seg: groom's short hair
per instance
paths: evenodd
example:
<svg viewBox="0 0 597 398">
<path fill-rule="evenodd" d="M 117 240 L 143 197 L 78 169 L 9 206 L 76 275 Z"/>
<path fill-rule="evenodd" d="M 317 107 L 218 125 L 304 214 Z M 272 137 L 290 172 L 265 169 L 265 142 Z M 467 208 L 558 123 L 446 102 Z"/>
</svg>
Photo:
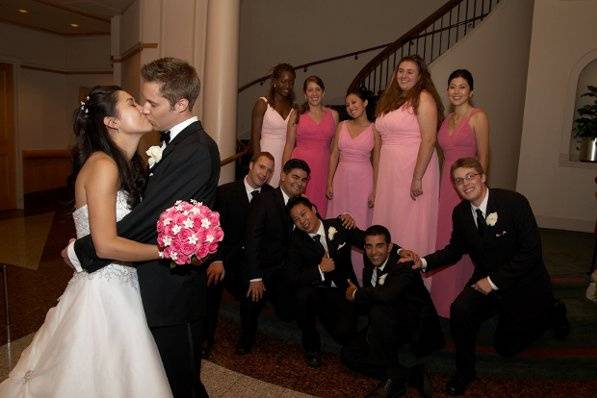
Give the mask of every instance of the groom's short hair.
<svg viewBox="0 0 597 398">
<path fill-rule="evenodd" d="M 379 225 L 373 225 L 369 227 L 368 227 L 364 234 L 365 238 L 369 236 L 383 236 L 386 244 L 392 243 L 391 242 L 391 236 L 390 232 L 385 226 Z"/>
<path fill-rule="evenodd" d="M 141 74 L 144 81 L 161 83 L 160 94 L 167 99 L 172 107 L 181 99 L 187 99 L 189 104 L 189 110 L 191 111 L 200 92 L 200 80 L 194 67 L 183 60 L 171 57 L 163 57 L 155 60 L 143 66 L 141 70 Z"/>
</svg>

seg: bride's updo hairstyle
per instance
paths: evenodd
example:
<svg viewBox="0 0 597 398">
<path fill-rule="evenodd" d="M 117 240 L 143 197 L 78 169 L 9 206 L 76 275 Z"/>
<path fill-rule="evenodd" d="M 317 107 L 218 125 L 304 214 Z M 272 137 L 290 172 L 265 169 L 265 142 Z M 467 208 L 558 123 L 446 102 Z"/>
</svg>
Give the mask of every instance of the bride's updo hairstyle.
<svg viewBox="0 0 597 398">
<path fill-rule="evenodd" d="M 121 183 L 121 188 L 129 193 L 128 203 L 132 208 L 139 203 L 145 183 L 145 171 L 141 157 L 137 152 L 129 162 L 124 154 L 111 138 L 103 119 L 111 116 L 118 117 L 116 106 L 118 102 L 118 93 L 123 89 L 115 86 L 95 86 L 74 112 L 73 128 L 76 138 L 76 145 L 73 149 L 73 171 L 69 179 L 74 188 L 74 182 L 78 173 L 86 161 L 94 152 L 101 151 L 108 155 L 116 162 Z"/>
</svg>

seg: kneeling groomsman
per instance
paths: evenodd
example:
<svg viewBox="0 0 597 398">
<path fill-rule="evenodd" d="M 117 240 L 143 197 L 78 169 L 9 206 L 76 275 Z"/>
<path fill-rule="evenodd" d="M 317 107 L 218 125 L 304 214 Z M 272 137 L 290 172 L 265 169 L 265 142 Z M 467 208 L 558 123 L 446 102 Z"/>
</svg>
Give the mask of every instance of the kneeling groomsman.
<svg viewBox="0 0 597 398">
<path fill-rule="evenodd" d="M 236 298 L 240 301 L 244 294 L 242 279 L 242 273 L 247 263 L 245 251 L 246 243 L 246 224 L 250 204 L 255 197 L 273 189 L 268 183 L 274 169 L 274 158 L 268 151 L 254 154 L 250 162 L 248 174 L 241 180 L 232 182 L 219 186 L 217 190 L 215 208 L 220 214 L 220 223 L 224 232 L 224 237 L 213 260 L 207 269 L 208 280 L 206 318 L 202 335 L 202 357 L 208 358 L 213 347 L 218 318 L 218 314 L 224 287 Z"/>
<path fill-rule="evenodd" d="M 367 329 L 356 339 L 342 349 L 342 360 L 348 368 L 383 380 L 369 396 L 382 397 L 396 397 L 406 394 L 408 380 L 426 397 L 431 394 L 424 380 L 424 368 L 420 359 L 443 347 L 444 340 L 438 317 L 430 296 L 423 283 L 419 273 L 400 263 L 401 257 L 412 257 L 412 253 L 391 242 L 391 237 L 388 229 L 380 225 L 373 225 L 364 232 L 365 265 L 363 272 L 363 288 L 350 283 L 345 293 L 346 299 L 362 307 L 368 312 L 369 323 Z M 414 366 L 410 369 L 403 364 L 410 361 Z"/>
<path fill-rule="evenodd" d="M 297 321 L 302 333 L 302 342 L 308 366 L 316 368 L 321 367 L 321 344 L 316 325 L 317 319 L 338 343 L 344 344 L 353 337 L 356 331 L 356 314 L 353 306 L 344 299 L 344 292 L 349 280 L 356 283 L 356 279 L 351 262 L 351 246 L 362 248 L 363 244 L 363 232 L 356 228 L 346 229 L 339 218 L 322 220 L 317 215 L 316 207 L 306 197 L 298 196 L 288 200 L 287 209 L 295 226 L 290 242 L 287 261 L 289 278 L 295 290 L 295 304 Z"/>
<path fill-rule="evenodd" d="M 459 194 L 464 200 L 453 209 L 453 229 L 449 244 L 444 248 L 422 258 L 415 255 L 412 259 L 416 261 L 415 268 L 421 268 L 424 272 L 457 262 L 465 253 L 469 254 L 475 266 L 473 276 L 451 306 L 450 317 L 450 327 L 456 350 L 456 374 L 447 382 L 446 391 L 449 395 L 462 395 L 475 377 L 475 345 L 478 328 L 486 320 L 498 314 L 498 322 L 495 334 L 495 349 L 501 356 L 512 356 L 525 348 L 548 328 L 553 328 L 557 337 L 562 338 L 568 334 L 569 328 L 564 304 L 554 299 L 550 278 L 544 264 L 539 231 L 531 208 L 527 199 L 519 193 L 500 189 L 489 189 L 486 184 L 486 174 L 476 158 L 460 158 L 451 167 L 452 181 Z"/>
</svg>

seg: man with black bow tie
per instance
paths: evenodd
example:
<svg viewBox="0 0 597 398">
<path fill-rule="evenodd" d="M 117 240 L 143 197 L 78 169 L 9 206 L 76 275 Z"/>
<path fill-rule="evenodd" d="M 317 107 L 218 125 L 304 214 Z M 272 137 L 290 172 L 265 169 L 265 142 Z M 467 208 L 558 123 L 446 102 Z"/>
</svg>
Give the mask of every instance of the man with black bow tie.
<svg viewBox="0 0 597 398">
<path fill-rule="evenodd" d="M 553 328 L 557 337 L 562 338 L 568 334 L 569 328 L 564 303 L 554 299 L 550 278 L 543 261 L 540 235 L 532 210 L 527 199 L 519 193 L 498 189 L 489 189 L 486 184 L 486 174 L 476 158 L 461 158 L 451 166 L 452 181 L 463 201 L 453 209 L 453 229 L 449 244 L 444 248 L 422 258 L 414 254 L 415 267 L 425 272 L 457 262 L 464 253 L 469 254 L 475 265 L 473 276 L 452 304 L 450 314 L 450 327 L 456 350 L 456 374 L 447 382 L 446 391 L 449 395 L 462 395 L 475 377 L 475 343 L 478 330 L 482 322 L 498 314 L 498 322 L 495 334 L 495 348 L 498 354 L 509 357 L 523 350 L 548 328 Z"/>
<path fill-rule="evenodd" d="M 307 363 L 311 367 L 321 367 L 321 342 L 316 326 L 317 319 L 338 343 L 344 344 L 352 338 L 356 331 L 356 314 L 352 305 L 343 299 L 348 279 L 356 284 L 356 279 L 352 266 L 350 254 L 352 246 L 363 248 L 363 232 L 356 228 L 348 229 L 343 226 L 341 219 L 330 219 L 322 220 L 318 217 L 315 206 L 305 197 L 299 196 L 289 199 L 287 206 L 287 210 L 296 228 L 292 232 L 288 253 L 287 265 L 290 279 L 295 289 L 295 304 L 297 321 L 302 333 L 302 341 Z"/>
<path fill-rule="evenodd" d="M 345 293 L 346 299 L 360 306 L 368 313 L 369 323 L 367 329 L 342 349 L 342 359 L 346 366 L 357 371 L 383 380 L 369 396 L 382 397 L 395 397 L 405 394 L 409 380 L 427 397 L 430 393 L 424 379 L 424 369 L 421 363 L 409 369 L 405 365 L 409 360 L 414 366 L 418 360 L 443 347 L 444 341 L 438 317 L 430 296 L 423 283 L 419 273 L 398 262 L 403 257 L 412 257 L 412 253 L 391 242 L 391 237 L 388 229 L 380 225 L 373 225 L 364 232 L 365 266 L 363 272 L 363 288 L 349 283 Z"/>
<path fill-rule="evenodd" d="M 274 157 L 268 152 L 261 152 L 253 155 L 249 164 L 249 173 L 241 180 L 232 182 L 219 186 L 217 191 L 215 208 L 220 214 L 220 223 L 224 232 L 224 237 L 213 260 L 207 269 L 208 284 L 207 295 L 206 318 L 202 338 L 202 357 L 207 358 L 210 354 L 213 347 L 218 318 L 218 314 L 224 287 L 236 298 L 240 301 L 246 292 L 243 287 L 241 271 L 246 268 L 246 239 L 245 235 L 249 205 L 256 196 L 274 190 L 268 183 L 274 169 Z"/>
</svg>

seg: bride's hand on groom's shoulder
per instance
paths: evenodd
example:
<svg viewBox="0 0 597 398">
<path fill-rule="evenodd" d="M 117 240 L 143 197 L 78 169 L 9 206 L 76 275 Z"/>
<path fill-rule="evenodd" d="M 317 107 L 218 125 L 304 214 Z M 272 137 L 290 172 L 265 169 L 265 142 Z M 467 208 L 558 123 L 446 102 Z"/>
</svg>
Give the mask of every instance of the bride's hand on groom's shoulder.
<svg viewBox="0 0 597 398">
<path fill-rule="evenodd" d="M 61 255 L 62 257 L 64 262 L 72 269 L 76 271 L 76 270 L 71 261 L 70 260 L 68 253 L 68 248 L 73 241 L 74 243 L 75 239 L 73 238 L 71 238 L 68 243 L 66 247 L 61 251 Z"/>
</svg>

